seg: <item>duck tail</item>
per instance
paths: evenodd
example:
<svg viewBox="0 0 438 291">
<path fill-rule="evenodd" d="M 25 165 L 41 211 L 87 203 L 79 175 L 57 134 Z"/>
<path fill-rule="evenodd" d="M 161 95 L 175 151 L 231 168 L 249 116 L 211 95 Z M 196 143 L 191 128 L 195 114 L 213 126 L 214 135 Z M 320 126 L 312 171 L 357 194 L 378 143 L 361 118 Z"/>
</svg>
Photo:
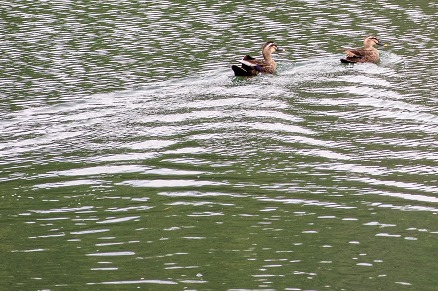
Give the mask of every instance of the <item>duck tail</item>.
<svg viewBox="0 0 438 291">
<path fill-rule="evenodd" d="M 231 65 L 233 66 L 231 67 L 234 72 L 235 76 L 251 76 L 251 74 L 247 71 L 240 67 L 235 65 Z"/>
<path fill-rule="evenodd" d="M 340 58 L 341 63 L 345 63 L 352 64 L 356 63 L 356 62 L 349 60 L 345 58 L 341 59 Z"/>
</svg>

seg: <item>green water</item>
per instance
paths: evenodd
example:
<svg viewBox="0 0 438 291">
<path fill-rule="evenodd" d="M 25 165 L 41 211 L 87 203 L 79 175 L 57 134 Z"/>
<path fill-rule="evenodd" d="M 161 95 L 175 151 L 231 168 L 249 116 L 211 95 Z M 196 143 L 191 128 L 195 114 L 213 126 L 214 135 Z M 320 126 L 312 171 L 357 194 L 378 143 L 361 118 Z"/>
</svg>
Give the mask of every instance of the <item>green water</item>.
<svg viewBox="0 0 438 291">
<path fill-rule="evenodd" d="M 134 1 L 130 2 L 56 1 L 1 1 L 0 110 L 0 285 L 0 290 L 330 290 L 437 290 L 438 136 L 436 55 L 437 31 L 437 4 L 425 1 L 402 3 L 395 1 L 243 1 Z M 230 66 L 246 54 L 257 56 L 265 40 L 274 40 L 287 51 L 274 56 L 279 66 L 276 75 L 246 79 L 234 79 Z M 390 45 L 382 49 L 380 64 L 341 65 L 342 47 L 360 46 L 364 37 L 374 33 Z"/>
</svg>

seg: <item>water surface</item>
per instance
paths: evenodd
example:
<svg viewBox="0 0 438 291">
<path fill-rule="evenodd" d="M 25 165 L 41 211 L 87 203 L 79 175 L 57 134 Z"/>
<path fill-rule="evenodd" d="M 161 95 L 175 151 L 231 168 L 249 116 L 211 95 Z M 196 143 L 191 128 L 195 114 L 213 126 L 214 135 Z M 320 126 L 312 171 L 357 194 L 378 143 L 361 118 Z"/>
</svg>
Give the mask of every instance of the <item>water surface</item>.
<svg viewBox="0 0 438 291">
<path fill-rule="evenodd" d="M 437 4 L 424 1 L 401 3 L 394 1 L 365 2 L 317 1 L 203 1 L 80 2 L 52 1 L 1 2 L 2 47 L 0 77 L 0 184 L 1 289 L 52 290 L 67 289 L 234 290 L 436 290 L 437 254 L 438 142 L 436 52 Z M 245 79 L 233 78 L 230 66 L 244 54 L 258 55 L 263 42 L 270 39 L 288 50 L 276 56 L 279 67 L 275 75 Z M 380 64 L 341 65 L 342 47 L 359 46 L 367 34 L 376 34 L 390 45 L 382 50 Z"/>
</svg>

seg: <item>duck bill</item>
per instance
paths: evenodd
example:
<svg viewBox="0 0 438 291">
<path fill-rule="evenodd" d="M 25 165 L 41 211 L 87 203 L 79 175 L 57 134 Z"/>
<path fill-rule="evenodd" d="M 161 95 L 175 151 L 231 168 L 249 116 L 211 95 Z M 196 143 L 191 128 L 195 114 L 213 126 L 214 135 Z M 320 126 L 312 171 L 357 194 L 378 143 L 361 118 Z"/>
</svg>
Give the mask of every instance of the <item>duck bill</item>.
<svg viewBox="0 0 438 291">
<path fill-rule="evenodd" d="M 277 48 L 276 52 L 282 52 L 287 51 L 283 48 Z"/>
</svg>

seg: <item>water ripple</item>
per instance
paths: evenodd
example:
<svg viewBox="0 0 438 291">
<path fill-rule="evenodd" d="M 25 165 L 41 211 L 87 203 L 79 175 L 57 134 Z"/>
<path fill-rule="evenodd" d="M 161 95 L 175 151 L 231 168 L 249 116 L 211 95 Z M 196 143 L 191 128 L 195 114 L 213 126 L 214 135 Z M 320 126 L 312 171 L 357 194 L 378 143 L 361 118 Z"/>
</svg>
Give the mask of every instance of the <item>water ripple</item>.
<svg viewBox="0 0 438 291">
<path fill-rule="evenodd" d="M 27 1 L 2 1 L 0 73 L 0 173 L 5 262 L 5 279 L 0 288 L 43 289 L 89 285 L 180 285 L 184 289 L 236 289 L 269 289 L 287 285 L 289 289 L 377 289 L 381 286 L 413 285 L 417 290 L 436 287 L 432 270 L 436 264 L 430 252 L 436 234 L 437 168 L 436 25 L 436 2 L 422 2 L 297 0 L 293 1 L 195 1 L 123 2 Z M 234 77 L 230 67 L 245 54 L 259 56 L 261 43 L 273 39 L 287 51 L 273 56 L 279 65 L 276 74 L 247 79 Z M 376 34 L 390 45 L 381 49 L 379 64 L 342 65 L 339 60 L 343 55 L 342 47 L 360 46 L 365 35 Z M 405 268 L 391 268 L 394 259 Z M 333 280 L 325 283 L 328 272 Z"/>
</svg>

